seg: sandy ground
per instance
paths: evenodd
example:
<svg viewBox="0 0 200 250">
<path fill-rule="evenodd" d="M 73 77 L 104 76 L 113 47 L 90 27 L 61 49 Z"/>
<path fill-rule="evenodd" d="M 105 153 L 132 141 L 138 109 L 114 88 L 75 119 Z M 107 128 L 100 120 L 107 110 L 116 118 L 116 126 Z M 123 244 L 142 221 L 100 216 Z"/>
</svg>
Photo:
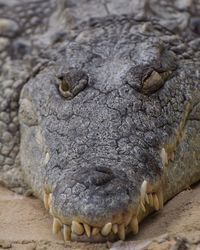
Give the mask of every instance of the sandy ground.
<svg viewBox="0 0 200 250">
<path fill-rule="evenodd" d="M 60 250 L 65 249 L 101 250 L 106 249 L 118 250 L 122 249 L 129 250 L 140 250 L 144 249 L 151 250 L 182 250 L 189 249 L 200 250 L 200 183 L 189 190 L 184 191 L 166 204 L 163 210 L 154 214 L 145 220 L 140 226 L 140 231 L 138 235 L 130 237 L 124 242 L 119 241 L 113 244 L 112 243 L 98 244 L 91 244 L 71 242 L 64 243 L 61 235 L 56 236 L 52 234 L 51 230 L 52 224 L 52 218 L 45 210 L 41 201 L 32 197 L 32 198 L 20 196 L 0 186 L 0 249 L 43 250 L 45 249 L 50 250 L 56 249 Z"/>
</svg>

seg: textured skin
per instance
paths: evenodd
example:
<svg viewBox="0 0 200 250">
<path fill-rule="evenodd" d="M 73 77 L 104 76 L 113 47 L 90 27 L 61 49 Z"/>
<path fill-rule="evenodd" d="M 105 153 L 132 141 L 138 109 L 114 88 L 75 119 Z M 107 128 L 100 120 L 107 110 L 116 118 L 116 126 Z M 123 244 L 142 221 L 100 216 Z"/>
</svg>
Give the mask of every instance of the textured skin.
<svg viewBox="0 0 200 250">
<path fill-rule="evenodd" d="M 2 137 L 0 161 L 2 168 L 2 182 L 12 188 L 28 184 L 37 196 L 42 197 L 43 190 L 53 193 L 52 207 L 54 216 L 59 217 L 65 224 L 70 224 L 73 218 L 94 226 L 102 226 L 107 222 L 123 223 L 123 213 L 137 208 L 140 198 L 140 188 L 143 181 L 147 180 L 153 187 L 153 192 L 162 189 L 165 201 L 200 179 L 199 156 L 200 125 L 199 127 L 200 112 L 199 61 L 200 57 L 199 20 L 200 5 L 194 1 L 158 1 L 90 1 L 82 0 L 77 5 L 75 1 L 61 1 L 54 7 L 54 2 L 47 1 L 21 4 L 16 8 L 17 1 L 11 1 L 10 6 L 4 5 L 1 10 L 4 19 L 12 17 L 12 27 L 1 33 L 0 47 L 6 44 L 0 54 L 1 66 L 0 132 Z M 175 152 L 175 159 L 167 166 L 163 166 L 161 152 L 163 146 L 169 155 Z M 62 80 L 63 87 L 67 82 L 71 95 L 64 98 L 58 87 Z M 20 122 L 20 143 L 18 127 L 18 98 L 23 84 L 26 83 L 21 93 L 19 114 Z M 150 87 L 145 83 L 153 74 L 157 77 L 161 76 L 158 81 L 154 80 Z M 50 16 L 49 19 L 42 18 L 43 26 L 37 19 L 40 14 Z M 20 163 L 17 157 L 20 144 Z M 24 22 L 18 17 L 24 13 Z M 80 82 L 84 77 L 84 83 Z"/>
</svg>

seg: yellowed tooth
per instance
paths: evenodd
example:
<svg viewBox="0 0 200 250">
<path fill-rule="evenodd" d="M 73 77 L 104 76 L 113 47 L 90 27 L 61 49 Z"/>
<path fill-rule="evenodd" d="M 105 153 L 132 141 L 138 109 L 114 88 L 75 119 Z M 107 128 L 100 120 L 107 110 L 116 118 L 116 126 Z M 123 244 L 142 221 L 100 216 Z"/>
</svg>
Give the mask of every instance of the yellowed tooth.
<svg viewBox="0 0 200 250">
<path fill-rule="evenodd" d="M 117 234 L 118 232 L 118 225 L 117 224 L 113 224 L 112 226 L 112 230 L 114 234 Z"/>
<path fill-rule="evenodd" d="M 144 206 L 143 202 L 140 202 L 140 204 L 141 208 L 144 213 L 146 212 L 145 206 Z"/>
<path fill-rule="evenodd" d="M 54 216 L 53 213 L 52 207 L 49 208 L 49 213 L 53 216 Z"/>
<path fill-rule="evenodd" d="M 124 224 L 120 224 L 118 227 L 118 236 L 120 240 L 125 240 L 125 225 Z"/>
<path fill-rule="evenodd" d="M 49 208 L 48 199 L 49 201 L 49 196 L 44 190 L 44 194 L 43 197 L 45 209 L 48 210 Z"/>
<path fill-rule="evenodd" d="M 149 198 L 147 194 L 145 194 L 145 200 L 147 204 L 151 203 L 149 202 Z"/>
<path fill-rule="evenodd" d="M 129 226 L 128 225 L 130 222 L 132 218 L 132 213 L 130 212 L 129 211 L 124 219 L 124 222 L 125 226 Z"/>
<path fill-rule="evenodd" d="M 134 216 L 131 221 L 130 224 L 133 234 L 137 234 L 139 230 L 138 224 L 138 220 L 136 216 Z"/>
<path fill-rule="evenodd" d="M 158 211 L 159 209 L 159 203 L 158 198 L 156 194 L 153 194 L 153 201 L 155 210 Z"/>
<path fill-rule="evenodd" d="M 92 230 L 92 236 L 93 236 L 97 235 L 100 231 L 100 228 L 98 228 L 94 227 Z"/>
<path fill-rule="evenodd" d="M 148 194 L 149 202 L 149 204 L 152 208 L 154 206 L 153 199 L 153 197 L 151 193 Z"/>
<path fill-rule="evenodd" d="M 140 189 L 141 197 L 142 202 L 144 202 L 145 196 L 147 189 L 147 182 L 145 179 L 142 184 Z"/>
<path fill-rule="evenodd" d="M 166 151 L 163 147 L 161 150 L 161 155 L 160 153 L 161 157 L 163 166 L 169 165 L 168 164 L 168 156 Z"/>
<path fill-rule="evenodd" d="M 48 207 L 51 207 L 52 201 L 52 193 L 50 193 L 48 199 Z"/>
<path fill-rule="evenodd" d="M 53 221 L 53 230 L 52 228 L 53 234 L 57 234 L 61 229 L 62 225 L 58 219 L 56 218 L 54 218 Z"/>
<path fill-rule="evenodd" d="M 70 241 L 71 239 L 71 227 L 67 225 L 64 225 L 63 232 L 64 240 L 66 241 Z"/>
<path fill-rule="evenodd" d="M 91 235 L 91 227 L 87 224 L 84 223 L 83 225 L 87 236 L 90 237 Z"/>
<path fill-rule="evenodd" d="M 103 236 L 107 236 L 111 231 L 112 227 L 112 223 L 108 222 L 110 223 L 105 224 L 101 231 L 101 233 Z"/>
<path fill-rule="evenodd" d="M 80 223 L 76 221 L 72 221 L 72 225 L 71 228 L 72 232 L 78 235 L 82 235 L 84 232 L 84 228 Z"/>
</svg>

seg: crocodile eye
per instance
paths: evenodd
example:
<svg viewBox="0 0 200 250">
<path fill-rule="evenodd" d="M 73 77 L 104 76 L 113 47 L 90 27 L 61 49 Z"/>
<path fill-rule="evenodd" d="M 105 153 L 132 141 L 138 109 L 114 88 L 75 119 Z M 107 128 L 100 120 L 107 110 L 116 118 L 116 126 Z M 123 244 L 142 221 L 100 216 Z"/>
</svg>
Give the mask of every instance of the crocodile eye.
<svg viewBox="0 0 200 250">
<path fill-rule="evenodd" d="M 138 67 L 134 67 L 130 69 L 127 73 L 125 78 L 125 82 L 137 91 L 142 93 L 146 95 L 149 95 L 155 92 L 160 89 L 171 76 L 173 71 L 169 70 L 161 71 L 162 70 L 157 70 L 150 68 L 143 68 L 139 66 Z"/>
<path fill-rule="evenodd" d="M 84 89 L 87 86 L 88 82 L 88 78 L 87 74 L 81 71 L 71 70 L 70 72 L 64 73 L 62 74 L 58 77 L 59 81 L 58 85 L 59 93 L 64 97 L 67 99 L 71 99 Z"/>
<path fill-rule="evenodd" d="M 150 94 L 156 91 L 162 87 L 169 76 L 170 76 L 171 72 L 172 71 L 164 72 L 160 73 L 155 70 L 152 70 L 152 71 L 143 77 L 142 82 L 142 87 L 141 92 L 143 92 L 145 94 Z"/>
<path fill-rule="evenodd" d="M 60 93 L 62 96 L 68 98 L 66 97 L 71 97 L 73 96 L 71 92 L 70 94 L 70 84 L 64 79 L 62 78 L 64 77 L 60 77 L 59 88 Z"/>
</svg>

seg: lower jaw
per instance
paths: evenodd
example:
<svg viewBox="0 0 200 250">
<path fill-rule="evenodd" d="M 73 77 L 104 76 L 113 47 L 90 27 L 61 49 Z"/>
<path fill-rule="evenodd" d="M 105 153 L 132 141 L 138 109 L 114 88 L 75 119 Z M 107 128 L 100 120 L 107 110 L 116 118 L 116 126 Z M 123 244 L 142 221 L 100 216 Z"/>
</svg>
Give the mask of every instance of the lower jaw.
<svg viewBox="0 0 200 250">
<path fill-rule="evenodd" d="M 71 241 L 90 242 L 96 242 L 115 241 L 119 239 L 124 241 L 128 234 L 137 234 L 139 230 L 139 222 L 145 217 L 152 212 L 156 210 L 157 211 L 163 207 L 163 194 L 161 188 L 157 189 L 159 191 L 152 190 L 152 188 L 149 189 L 145 186 L 146 189 L 141 196 L 138 205 L 135 209 L 125 211 L 121 211 L 121 213 L 117 217 L 121 219 L 115 221 L 111 220 L 107 222 L 103 225 L 98 224 L 94 226 L 86 223 L 87 220 L 82 220 L 78 218 L 72 219 L 71 223 L 65 223 L 67 222 L 53 210 L 52 205 L 52 193 L 48 194 L 44 192 L 44 203 L 46 208 L 50 213 L 53 217 L 53 225 L 52 230 L 54 234 L 62 232 L 65 241 L 73 240 Z"/>
</svg>

